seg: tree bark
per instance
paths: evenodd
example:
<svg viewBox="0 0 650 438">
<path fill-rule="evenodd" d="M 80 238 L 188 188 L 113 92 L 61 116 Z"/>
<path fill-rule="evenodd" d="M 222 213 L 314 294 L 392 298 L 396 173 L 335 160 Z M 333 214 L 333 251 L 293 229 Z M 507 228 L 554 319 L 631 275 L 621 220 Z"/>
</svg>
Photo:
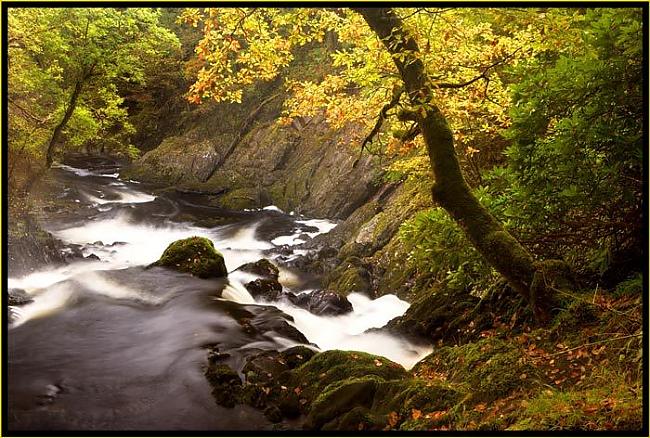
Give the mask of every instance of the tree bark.
<svg viewBox="0 0 650 438">
<path fill-rule="evenodd" d="M 46 162 L 47 168 L 51 167 L 53 161 L 56 144 L 59 142 L 62 132 L 65 128 L 75 109 L 83 87 L 83 80 L 77 80 L 73 92 L 71 96 L 63 118 L 55 128 L 48 146 L 46 154 Z"/>
<path fill-rule="evenodd" d="M 433 87 L 418 56 L 419 50 L 417 43 L 406 30 L 400 17 L 390 8 L 361 8 L 357 10 L 380 39 L 393 58 L 394 62 L 400 73 L 412 105 L 426 145 L 435 180 L 432 190 L 433 200 L 446 210 L 461 227 L 472 243 L 492 267 L 506 279 L 511 287 L 527 299 L 537 318 L 541 320 L 547 319 L 552 301 L 543 272 L 529 251 L 525 249 L 475 197 L 464 179 L 454 148 L 452 132 L 445 118 L 433 101 Z"/>
</svg>

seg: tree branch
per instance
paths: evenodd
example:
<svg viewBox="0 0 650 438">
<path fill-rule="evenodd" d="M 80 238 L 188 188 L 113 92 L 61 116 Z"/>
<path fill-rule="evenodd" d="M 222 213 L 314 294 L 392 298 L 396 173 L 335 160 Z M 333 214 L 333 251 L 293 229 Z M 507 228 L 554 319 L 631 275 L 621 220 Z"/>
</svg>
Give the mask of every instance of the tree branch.
<svg viewBox="0 0 650 438">
<path fill-rule="evenodd" d="M 390 102 L 383 106 L 379 113 L 378 117 L 375 124 L 373 128 L 363 141 L 361 145 L 361 152 L 363 151 L 368 143 L 372 142 L 373 138 L 377 135 L 381 128 L 384 122 L 387 117 L 387 112 L 398 104 L 401 97 L 404 91 L 403 87 L 399 87 L 393 91 L 393 95 Z"/>
<path fill-rule="evenodd" d="M 505 57 L 484 68 L 480 74 L 472 79 L 462 83 L 436 83 L 432 84 L 432 88 L 437 89 L 455 89 L 462 88 L 468 86 L 481 79 L 489 80 L 488 74 L 489 70 L 505 63 L 514 56 L 517 52 L 521 50 L 521 47 L 509 54 Z"/>
</svg>

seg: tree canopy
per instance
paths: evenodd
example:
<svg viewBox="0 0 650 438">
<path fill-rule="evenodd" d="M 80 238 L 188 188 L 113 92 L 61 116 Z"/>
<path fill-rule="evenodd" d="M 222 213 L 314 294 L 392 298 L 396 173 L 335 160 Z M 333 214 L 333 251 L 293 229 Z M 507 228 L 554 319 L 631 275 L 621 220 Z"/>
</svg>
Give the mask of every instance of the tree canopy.
<svg viewBox="0 0 650 438">
<path fill-rule="evenodd" d="M 146 65 L 170 52 L 178 50 L 178 41 L 175 35 L 158 24 L 159 11 L 147 8 L 14 8 L 8 13 L 9 76 L 10 144 L 15 149 L 32 151 L 37 155 L 47 155 L 50 160 L 54 147 L 65 137 L 66 148 L 73 149 L 92 142 L 104 143 L 110 149 L 133 154 L 138 152 L 128 141 L 133 129 L 118 89 L 123 83 L 143 83 L 146 79 L 143 72 Z"/>
</svg>

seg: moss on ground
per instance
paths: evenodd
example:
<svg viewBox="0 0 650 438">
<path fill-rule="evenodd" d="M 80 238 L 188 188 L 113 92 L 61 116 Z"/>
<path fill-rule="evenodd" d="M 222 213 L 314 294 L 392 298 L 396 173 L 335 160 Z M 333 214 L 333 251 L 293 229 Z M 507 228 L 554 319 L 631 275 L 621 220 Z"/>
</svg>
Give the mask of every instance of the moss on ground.
<svg viewBox="0 0 650 438">
<path fill-rule="evenodd" d="M 191 274 L 201 278 L 210 278 L 227 276 L 228 272 L 222 255 L 216 250 L 212 241 L 206 238 L 194 236 L 190 238 L 179 240 L 174 242 L 167 247 L 158 261 L 152 264 L 152 266 L 160 266 Z"/>
</svg>

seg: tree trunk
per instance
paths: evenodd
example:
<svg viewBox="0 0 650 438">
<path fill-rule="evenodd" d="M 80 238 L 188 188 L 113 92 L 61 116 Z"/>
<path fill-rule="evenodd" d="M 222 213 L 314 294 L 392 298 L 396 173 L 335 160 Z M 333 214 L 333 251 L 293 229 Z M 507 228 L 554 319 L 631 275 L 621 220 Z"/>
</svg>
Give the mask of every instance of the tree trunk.
<svg viewBox="0 0 650 438">
<path fill-rule="evenodd" d="M 401 20 L 391 8 L 362 8 L 358 10 L 370 27 L 379 37 L 391 55 L 399 71 L 411 102 L 427 148 L 435 180 L 431 196 L 462 228 L 475 247 L 491 265 L 507 280 L 511 287 L 528 300 L 537 318 L 541 320 L 547 319 L 552 300 L 545 279 L 541 277 L 544 273 L 535 262 L 531 254 L 482 206 L 465 181 L 454 149 L 452 132 L 438 107 L 433 104 L 433 92 L 422 62 L 418 57 L 419 49 L 416 42 L 405 29 Z"/>
<path fill-rule="evenodd" d="M 76 107 L 78 99 L 81 93 L 83 85 L 83 81 L 79 79 L 76 83 L 65 113 L 63 118 L 59 124 L 55 128 L 48 146 L 46 156 L 46 162 L 47 168 L 51 167 L 53 161 L 56 144 L 59 142 L 61 135 L 73 113 Z"/>
</svg>

